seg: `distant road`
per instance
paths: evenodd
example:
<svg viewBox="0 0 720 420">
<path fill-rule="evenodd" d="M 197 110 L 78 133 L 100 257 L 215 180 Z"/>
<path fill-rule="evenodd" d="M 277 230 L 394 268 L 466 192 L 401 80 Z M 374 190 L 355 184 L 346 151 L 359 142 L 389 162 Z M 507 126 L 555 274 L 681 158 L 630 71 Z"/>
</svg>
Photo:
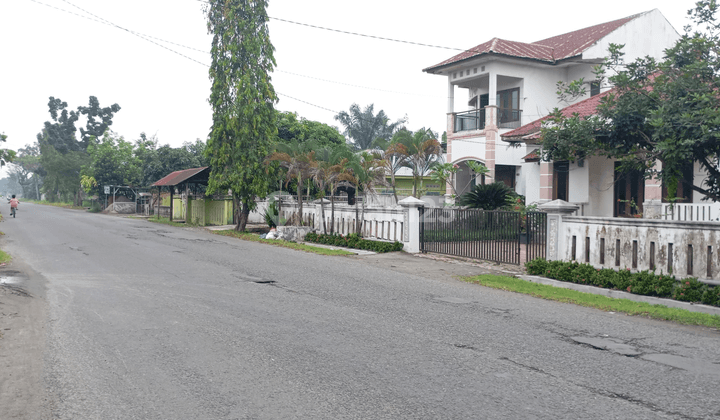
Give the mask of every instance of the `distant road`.
<svg viewBox="0 0 720 420">
<path fill-rule="evenodd" d="M 714 330 L 683 326 L 589 309 L 466 284 L 451 277 L 450 264 L 404 256 L 338 257 L 327 257 L 217 236 L 200 229 L 182 229 L 136 220 L 22 203 L 18 217 L 0 224 L 5 236 L 1 244 L 27 273 L 21 285 L 46 302 L 44 357 L 46 403 L 28 408 L 27 418 L 82 419 L 700 419 L 720 417 L 720 334 Z"/>
</svg>

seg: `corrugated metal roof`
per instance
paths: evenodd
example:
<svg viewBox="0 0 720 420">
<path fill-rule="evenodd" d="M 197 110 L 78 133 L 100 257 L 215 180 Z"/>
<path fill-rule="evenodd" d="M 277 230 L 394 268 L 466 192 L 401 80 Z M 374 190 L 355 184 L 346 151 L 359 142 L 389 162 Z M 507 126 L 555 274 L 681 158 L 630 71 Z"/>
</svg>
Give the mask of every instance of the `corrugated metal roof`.
<svg viewBox="0 0 720 420">
<path fill-rule="evenodd" d="M 648 12 L 643 12 L 632 16 L 574 31 L 542 40 L 530 43 L 517 42 L 494 38 L 440 63 L 422 70 L 431 73 L 444 66 L 485 54 L 498 54 L 512 57 L 532 59 L 542 61 L 551 64 L 561 60 L 577 56 L 581 54 L 601 39 L 625 24 Z"/>
<path fill-rule="evenodd" d="M 152 186 L 174 186 L 178 185 L 195 176 L 206 170 L 209 175 L 209 167 L 202 167 L 198 168 L 195 168 L 177 171 L 173 172 L 152 184 Z"/>
<path fill-rule="evenodd" d="M 569 117 L 576 113 L 581 117 L 586 117 L 595 114 L 597 107 L 600 103 L 601 99 L 615 90 L 611 89 L 607 91 L 591 97 L 577 103 L 561 109 L 562 114 L 566 117 Z M 524 140 L 530 140 L 539 138 L 542 122 L 550 117 L 546 116 L 511 131 L 501 134 L 503 140 L 508 139 L 517 140 L 521 138 Z"/>
</svg>

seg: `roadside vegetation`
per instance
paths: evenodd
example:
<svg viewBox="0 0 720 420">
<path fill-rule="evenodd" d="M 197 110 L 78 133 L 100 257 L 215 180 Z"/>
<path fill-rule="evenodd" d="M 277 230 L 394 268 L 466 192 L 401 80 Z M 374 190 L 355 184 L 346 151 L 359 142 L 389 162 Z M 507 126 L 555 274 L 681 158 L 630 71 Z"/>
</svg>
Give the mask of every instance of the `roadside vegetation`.
<svg viewBox="0 0 720 420">
<path fill-rule="evenodd" d="M 83 206 L 78 206 L 71 202 L 53 202 L 42 200 L 22 199 L 21 203 L 23 202 L 27 202 L 36 204 L 47 205 L 64 208 L 84 210 L 87 207 Z"/>
<path fill-rule="evenodd" d="M 516 278 L 494 275 L 482 275 L 473 277 L 462 277 L 463 281 L 502 290 L 525 294 L 544 299 L 573 304 L 594 308 L 609 312 L 616 312 L 634 316 L 641 316 L 653 319 L 672 321 L 682 324 L 704 326 L 714 328 L 720 328 L 720 316 L 693 312 L 676 308 L 669 308 L 665 306 L 635 302 L 625 299 L 619 299 L 540 284 L 530 282 Z"/>
<path fill-rule="evenodd" d="M 247 232 L 240 232 L 233 230 L 225 230 L 221 231 L 212 231 L 212 233 L 224 236 L 233 237 L 244 240 L 269 244 L 271 245 L 324 255 L 336 256 L 341 255 L 355 255 L 352 253 L 347 251 L 330 249 L 318 247 L 275 239 L 261 239 L 259 235 Z"/>
</svg>

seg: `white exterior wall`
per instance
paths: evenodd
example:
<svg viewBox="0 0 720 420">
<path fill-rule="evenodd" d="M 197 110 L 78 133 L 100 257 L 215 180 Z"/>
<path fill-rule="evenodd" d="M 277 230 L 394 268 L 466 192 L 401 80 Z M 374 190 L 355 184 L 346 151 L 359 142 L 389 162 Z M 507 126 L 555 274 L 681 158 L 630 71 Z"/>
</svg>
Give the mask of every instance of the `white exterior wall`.
<svg viewBox="0 0 720 420">
<path fill-rule="evenodd" d="M 522 166 L 522 171 L 521 173 L 525 189 L 526 204 L 538 203 L 540 199 L 540 163 L 524 163 Z"/>
<path fill-rule="evenodd" d="M 613 217 L 614 177 L 614 161 L 603 157 L 593 157 L 585 161 L 585 164 L 588 168 L 588 185 L 589 205 L 584 208 L 584 216 Z"/>
<path fill-rule="evenodd" d="M 452 151 L 453 163 L 457 163 L 459 161 L 467 160 L 467 158 L 471 157 L 484 162 L 485 160 L 485 136 L 480 137 L 459 139 L 452 139 Z"/>
<path fill-rule="evenodd" d="M 569 194 L 568 195 L 569 202 L 577 205 L 582 209 L 581 214 L 584 213 L 584 209 L 589 206 L 589 166 L 585 161 L 582 167 L 578 166 L 577 162 L 571 162 L 569 166 L 569 172 L 568 179 L 569 183 L 568 190 Z"/>
<path fill-rule="evenodd" d="M 602 39 L 583 53 L 583 59 L 594 59 L 608 56 L 608 49 L 611 43 L 626 45 L 623 49 L 625 62 L 630 62 L 640 57 L 650 56 L 660 60 L 664 55 L 664 50 L 673 45 L 681 37 L 678 33 L 661 13 L 658 9 L 654 9 L 625 24 Z"/>
</svg>

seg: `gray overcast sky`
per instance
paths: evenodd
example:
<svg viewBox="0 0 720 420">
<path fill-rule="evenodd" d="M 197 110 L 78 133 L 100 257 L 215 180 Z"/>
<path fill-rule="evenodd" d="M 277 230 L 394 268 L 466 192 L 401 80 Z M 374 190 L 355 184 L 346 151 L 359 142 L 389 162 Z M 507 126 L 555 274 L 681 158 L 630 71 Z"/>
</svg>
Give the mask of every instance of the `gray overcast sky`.
<svg viewBox="0 0 720 420">
<path fill-rule="evenodd" d="M 207 102 L 210 86 L 207 67 L 198 63 L 209 63 L 210 40 L 200 0 L 1 0 L 0 11 L 0 130 L 9 136 L 6 147 L 16 149 L 32 142 L 49 116 L 47 104 L 50 95 L 66 101 L 72 109 L 87 104 L 89 95 L 97 96 L 102 107 L 117 103 L 122 107 L 111 128 L 128 140 L 138 139 L 140 132 L 157 135 L 161 144 L 180 145 L 186 141 L 207 138 L 212 116 Z M 385 41 L 306 27 L 270 19 L 270 33 L 278 66 L 272 78 L 279 97 L 278 110 L 298 112 L 299 116 L 337 126 L 332 116 L 355 102 L 362 106 L 373 103 L 395 120 L 407 115 L 410 130 L 425 126 L 441 133 L 445 130 L 446 77 L 424 74 L 422 69 L 455 55 L 457 51 Z M 529 42 L 658 8 L 680 34 L 688 22 L 686 13 L 695 0 L 605 0 L 601 2 L 579 2 L 575 0 L 545 0 L 424 2 L 415 0 L 367 0 L 350 2 L 339 0 L 270 0 L 268 13 L 271 17 L 358 33 L 455 48 L 467 49 L 494 37 Z M 80 8 L 124 28 L 197 49 L 193 50 L 150 38 L 154 44 L 118 28 L 101 23 Z M 161 47 L 157 43 L 187 56 L 195 62 Z"/>
</svg>

